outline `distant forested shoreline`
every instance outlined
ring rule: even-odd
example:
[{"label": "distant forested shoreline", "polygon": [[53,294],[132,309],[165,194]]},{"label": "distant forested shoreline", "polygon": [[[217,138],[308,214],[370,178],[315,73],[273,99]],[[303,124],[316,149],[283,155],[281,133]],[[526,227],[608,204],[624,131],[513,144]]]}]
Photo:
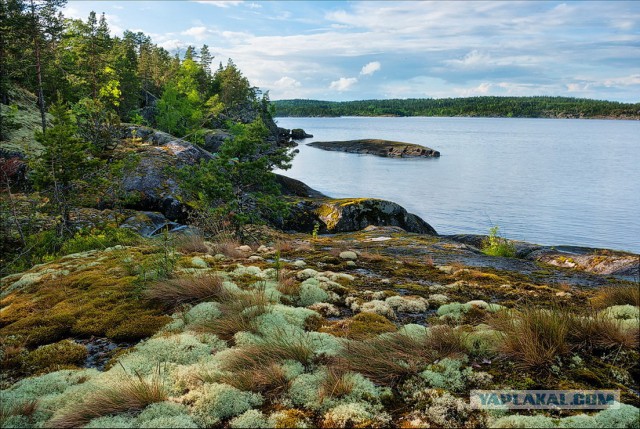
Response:
[{"label": "distant forested shoreline", "polygon": [[276,117],[328,117],[351,116],[431,116],[449,117],[454,116],[477,117],[555,118],[596,118],[619,119],[640,119],[640,103],[624,103],[609,101],[563,97],[498,97],[487,96],[479,97],[436,99],[396,99],[349,101],[341,102],[297,99],[272,101],[276,109]]}]

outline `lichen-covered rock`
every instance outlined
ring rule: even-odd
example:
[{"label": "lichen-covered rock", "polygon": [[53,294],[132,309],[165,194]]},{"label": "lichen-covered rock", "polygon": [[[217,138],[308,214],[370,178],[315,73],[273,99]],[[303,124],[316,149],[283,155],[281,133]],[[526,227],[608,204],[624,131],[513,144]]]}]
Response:
[{"label": "lichen-covered rock", "polygon": [[437,235],[435,229],[418,216],[407,212],[404,208],[397,204],[386,200],[364,198],[360,199],[331,199],[326,198],[300,201],[291,208],[291,215],[285,222],[284,228],[306,232],[312,232],[318,223],[320,233],[331,233],[357,231],[361,230],[371,225],[382,226],[394,226],[399,227],[409,232]]},{"label": "lichen-covered rock", "polygon": [[348,260],[352,261],[357,260],[358,256],[355,252],[351,251],[344,251],[340,253],[339,256],[341,259]]},{"label": "lichen-covered rock", "polygon": [[181,201],[185,196],[168,167],[179,168],[184,166],[197,164],[201,159],[211,159],[212,155],[208,152],[183,140],[149,127],[128,124],[123,127],[122,137],[130,139],[131,145],[135,145],[137,153],[140,158],[133,171],[126,173],[122,180],[123,189],[127,192],[137,194],[140,200],[139,205],[148,209],[162,212],[168,218],[172,220],[184,220],[186,216],[185,207]]}]

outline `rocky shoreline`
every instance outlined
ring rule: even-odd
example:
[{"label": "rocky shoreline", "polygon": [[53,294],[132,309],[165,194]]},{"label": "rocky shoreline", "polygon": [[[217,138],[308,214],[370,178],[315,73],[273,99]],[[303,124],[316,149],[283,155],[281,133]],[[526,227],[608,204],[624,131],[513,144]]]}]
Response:
[{"label": "rocky shoreline", "polygon": [[383,157],[396,158],[436,158],[440,156],[440,152],[425,146],[409,143],[377,139],[357,139],[359,140],[337,141],[315,142],[308,143],[307,146],[319,148],[323,150],[362,154],[369,154]]}]

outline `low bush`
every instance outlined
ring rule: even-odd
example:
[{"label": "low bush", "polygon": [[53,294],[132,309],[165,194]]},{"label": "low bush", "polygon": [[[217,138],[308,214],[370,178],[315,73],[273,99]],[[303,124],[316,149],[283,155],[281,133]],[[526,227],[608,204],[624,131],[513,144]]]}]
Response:
[{"label": "low bush", "polygon": [[65,241],[60,250],[59,254],[63,255],[82,252],[97,249],[103,249],[119,245],[134,245],[141,242],[142,237],[130,229],[124,228],[105,227],[103,228],[96,228],[84,229],[78,232],[72,237]]},{"label": "low bush", "polygon": [[490,229],[489,236],[483,241],[482,248],[483,253],[491,256],[514,257],[516,253],[514,245],[509,240],[498,235],[499,227],[495,226]]}]

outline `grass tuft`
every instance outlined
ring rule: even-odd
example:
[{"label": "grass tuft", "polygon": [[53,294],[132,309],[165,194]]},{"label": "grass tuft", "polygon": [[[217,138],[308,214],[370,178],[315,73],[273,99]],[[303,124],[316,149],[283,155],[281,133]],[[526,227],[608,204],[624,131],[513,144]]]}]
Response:
[{"label": "grass tuft", "polygon": [[607,287],[600,289],[596,295],[592,298],[591,302],[594,308],[601,309],[616,305],[627,305],[640,306],[640,284],[635,285],[617,286]]},{"label": "grass tuft", "polygon": [[145,295],[148,299],[159,302],[168,308],[176,308],[185,304],[196,303],[208,300],[217,300],[224,296],[226,292],[223,286],[223,280],[220,276],[212,275],[184,278],[169,279],[152,283],[148,287],[145,291]]},{"label": "grass tuft", "polygon": [[236,333],[243,332],[258,333],[258,325],[255,318],[268,312],[269,301],[266,297],[263,292],[234,295],[224,294],[219,297],[220,309],[221,315],[216,319],[212,321],[200,324],[199,327],[203,330],[211,332],[226,341],[231,341]]},{"label": "grass tuft", "polygon": [[209,253],[211,249],[207,246],[204,239],[201,235],[197,234],[184,234],[178,237],[176,244],[176,247],[180,252],[189,254],[192,253]]},{"label": "grass tuft", "polygon": [[454,355],[460,355],[466,352],[463,335],[447,326],[442,325],[433,327],[423,336],[414,337],[401,333],[386,334],[364,341],[351,341],[345,346],[340,355],[340,360],[346,370],[360,373],[377,383],[393,387],[403,380],[422,371],[426,365],[433,363],[435,360]]},{"label": "grass tuft", "polygon": [[499,311],[489,318],[489,324],[499,330],[502,342],[498,345],[498,351],[505,357],[513,361],[517,367],[524,369],[541,370],[548,368],[555,361],[556,357],[564,355],[570,352],[572,348],[568,340],[570,325],[573,319],[569,312],[562,310],[550,310],[531,307],[525,307],[519,311],[513,310]]},{"label": "grass tuft", "polygon": [[123,379],[106,388],[97,391],[86,398],[83,402],[71,405],[62,411],[60,415],[47,422],[46,426],[54,428],[71,428],[85,426],[91,419],[126,412],[137,412],[142,410],[150,404],[166,400],[168,396],[166,391],[160,380],[159,372],[149,382],[140,376]]}]

